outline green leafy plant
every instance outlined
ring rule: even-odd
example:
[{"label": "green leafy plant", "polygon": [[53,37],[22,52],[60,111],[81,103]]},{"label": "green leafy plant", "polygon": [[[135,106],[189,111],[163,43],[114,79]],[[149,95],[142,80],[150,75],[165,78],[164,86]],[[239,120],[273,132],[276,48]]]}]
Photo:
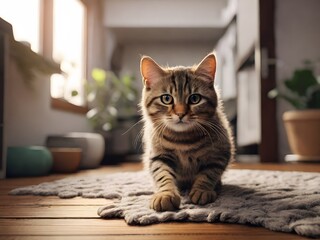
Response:
[{"label": "green leafy plant", "polygon": [[319,79],[317,79],[314,73],[313,64],[308,61],[304,63],[306,64],[305,68],[295,70],[290,78],[284,81],[285,86],[287,91],[285,92],[281,92],[277,89],[274,89],[269,92],[268,95],[270,98],[274,98],[279,97],[284,99],[297,109],[320,109],[320,84]]},{"label": "green leafy plant", "polygon": [[87,118],[95,130],[100,131],[109,131],[117,126],[120,118],[129,118],[136,114],[136,101],[138,92],[134,84],[134,79],[132,76],[126,75],[119,77],[110,71],[104,71],[103,69],[95,68],[92,72],[92,77],[93,81],[88,81],[87,86],[87,95],[89,107],[91,107],[87,114]]},{"label": "green leafy plant", "polygon": [[23,43],[17,41],[12,37],[10,40],[10,53],[12,57],[15,61],[23,77],[24,82],[30,87],[31,87],[33,80],[36,79],[39,74],[49,76],[55,73],[61,74],[62,72],[60,68],[60,64],[57,63],[52,60],[47,59],[44,57],[32,51],[30,47]]}]

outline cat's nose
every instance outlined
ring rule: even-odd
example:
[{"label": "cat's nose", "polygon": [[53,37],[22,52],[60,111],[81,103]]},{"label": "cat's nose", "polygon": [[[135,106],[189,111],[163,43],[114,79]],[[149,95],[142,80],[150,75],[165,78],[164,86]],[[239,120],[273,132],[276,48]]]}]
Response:
[{"label": "cat's nose", "polygon": [[179,118],[179,120],[182,120],[183,118],[186,114],[184,113],[177,113],[177,114]]},{"label": "cat's nose", "polygon": [[186,114],[186,108],[183,104],[177,103],[174,107],[174,113],[178,116],[180,121],[182,120],[182,119]]}]

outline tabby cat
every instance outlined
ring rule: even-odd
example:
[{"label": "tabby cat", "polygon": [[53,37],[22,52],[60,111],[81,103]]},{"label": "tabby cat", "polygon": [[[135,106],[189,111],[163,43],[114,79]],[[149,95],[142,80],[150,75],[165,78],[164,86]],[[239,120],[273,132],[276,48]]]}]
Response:
[{"label": "tabby cat", "polygon": [[143,56],[140,67],[144,85],[141,104],[144,123],[143,135],[144,151],[144,163],[152,175],[157,190],[151,199],[150,207],[157,211],[171,211],[179,208],[182,193],[188,193],[192,203],[202,205],[215,201],[217,197],[217,192],[221,185],[221,177],[228,164],[234,158],[234,147],[232,134],[220,100],[214,85],[216,66],[216,59],[214,54],[208,54],[197,66],[189,67],[172,67],[164,68],[159,66],[151,57]]}]

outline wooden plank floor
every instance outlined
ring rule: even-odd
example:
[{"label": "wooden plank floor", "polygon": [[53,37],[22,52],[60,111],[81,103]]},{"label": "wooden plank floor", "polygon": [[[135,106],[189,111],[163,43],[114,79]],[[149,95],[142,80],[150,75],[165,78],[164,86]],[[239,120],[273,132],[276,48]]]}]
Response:
[{"label": "wooden plank floor", "polygon": [[[41,196],[11,196],[7,194],[11,189],[22,186],[63,178],[70,175],[55,174],[45,177],[9,179],[0,180],[0,240],[5,239],[65,239],[69,240],[74,239],[108,239],[123,240],[130,239],[134,240],[161,239],[172,239],[177,240],[200,239],[204,240],[209,239],[223,240],[228,239],[266,240],[273,239],[281,240],[288,239],[306,239],[291,233],[284,233],[274,232],[258,227],[230,224],[223,224],[217,223],[213,224],[203,223],[166,223],[147,226],[129,226],[122,220],[108,220],[100,219],[97,214],[98,207],[111,202],[110,200],[102,199],[84,199],[79,197],[71,199],[62,199],[52,196],[45,197]],[[268,164],[264,165],[258,164],[235,164],[231,168],[280,170],[320,172],[320,164],[286,164],[282,165]],[[133,163],[116,166],[101,167],[100,169],[81,171],[71,175],[90,175],[115,172],[120,171],[136,171],[142,168],[142,164]]]}]

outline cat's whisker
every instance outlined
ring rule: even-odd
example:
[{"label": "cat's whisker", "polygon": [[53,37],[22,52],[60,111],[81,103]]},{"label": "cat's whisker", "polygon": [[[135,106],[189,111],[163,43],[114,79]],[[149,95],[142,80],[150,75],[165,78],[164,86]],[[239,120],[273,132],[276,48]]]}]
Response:
[{"label": "cat's whisker", "polygon": [[159,132],[159,136],[158,136],[160,140],[160,145],[162,149],[163,147],[162,141],[163,139],[163,134],[167,126],[168,125],[164,123],[163,122],[162,127]]},{"label": "cat's whisker", "polygon": [[[135,138],[134,143],[134,147],[137,149],[141,149],[142,145],[142,141],[141,140],[143,135],[144,129],[141,129],[138,134]],[[140,142],[140,144],[138,147],[138,142]]]},{"label": "cat's whisker", "polygon": [[214,143],[210,134],[207,129],[206,129],[200,124],[196,122],[196,125],[198,128],[199,129],[203,132],[203,134],[208,136],[211,142],[211,143],[213,147]]},{"label": "cat's whisker", "polygon": [[217,136],[220,140],[221,136],[220,135],[222,134],[224,138],[228,139],[228,136],[225,130],[225,129],[218,125],[211,122],[202,120],[201,123],[207,126],[212,130],[217,133]]},{"label": "cat's whisker", "polygon": [[168,123],[166,123],[165,122],[164,127],[162,131],[162,140],[163,138],[164,132],[168,127]]},{"label": "cat's whisker", "polygon": [[154,139],[155,137],[160,138],[161,129],[163,128],[163,123],[161,122],[158,123],[157,121],[158,124],[157,125],[153,130],[151,135],[151,139]]},{"label": "cat's whisker", "polygon": [[210,125],[207,123],[206,122],[202,122],[203,125],[207,127],[214,132],[217,137],[217,139],[220,143],[221,141],[221,137],[220,139],[219,131],[214,125]]},{"label": "cat's whisker", "polygon": [[128,129],[123,133],[121,134],[124,135],[126,134],[130,131],[136,126],[144,121],[145,120],[141,119],[135,123]]}]

